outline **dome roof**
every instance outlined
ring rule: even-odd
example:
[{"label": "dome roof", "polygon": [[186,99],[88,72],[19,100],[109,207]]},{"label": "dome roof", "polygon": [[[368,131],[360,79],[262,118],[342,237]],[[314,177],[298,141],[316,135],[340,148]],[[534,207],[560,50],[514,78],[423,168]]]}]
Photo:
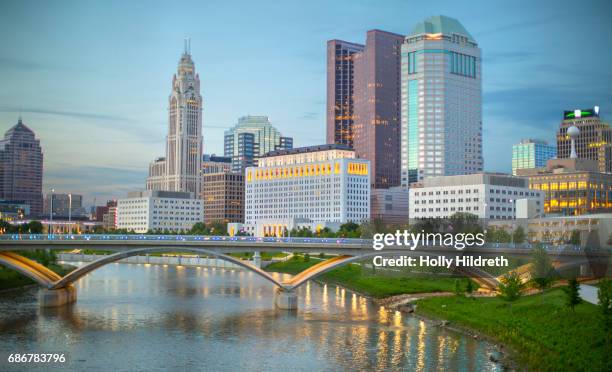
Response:
[{"label": "dome roof", "polygon": [[409,36],[413,36],[421,34],[435,34],[439,33],[448,35],[453,34],[459,34],[465,36],[472,41],[476,41],[459,21],[453,18],[441,15],[430,17],[415,25]]}]

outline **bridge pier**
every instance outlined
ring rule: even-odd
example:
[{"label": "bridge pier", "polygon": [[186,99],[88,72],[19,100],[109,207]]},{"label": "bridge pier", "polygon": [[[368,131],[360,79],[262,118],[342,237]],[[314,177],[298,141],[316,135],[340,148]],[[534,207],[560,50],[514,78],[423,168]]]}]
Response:
[{"label": "bridge pier", "polygon": [[76,289],[73,285],[69,285],[65,287],[58,289],[52,289],[40,288],[38,295],[39,306],[47,308],[52,307],[58,307],[66,305],[75,302],[77,298],[77,293]]},{"label": "bridge pier", "polygon": [[258,268],[261,268],[261,255],[259,251],[255,251],[254,253],[253,260],[253,265]]},{"label": "bridge pier", "polygon": [[288,290],[281,288],[276,288],[274,298],[275,304],[278,309],[287,310],[296,310],[298,306],[297,295],[294,290]]}]

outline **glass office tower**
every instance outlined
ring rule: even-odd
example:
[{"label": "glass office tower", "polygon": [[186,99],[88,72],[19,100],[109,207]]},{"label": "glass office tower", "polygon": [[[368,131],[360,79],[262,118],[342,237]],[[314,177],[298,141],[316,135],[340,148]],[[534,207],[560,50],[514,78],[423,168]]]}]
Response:
[{"label": "glass office tower", "polygon": [[541,168],[546,166],[547,160],[555,158],[557,154],[556,148],[554,145],[550,145],[545,141],[534,139],[524,139],[518,144],[513,145],[512,152],[512,174],[517,176],[517,170],[520,169]]},{"label": "glass office tower", "polygon": [[404,41],[401,52],[401,184],[406,185],[430,176],[453,175],[476,173],[483,171],[482,142],[482,113],[481,52],[475,40],[457,20],[443,16],[435,16],[418,23]]}]

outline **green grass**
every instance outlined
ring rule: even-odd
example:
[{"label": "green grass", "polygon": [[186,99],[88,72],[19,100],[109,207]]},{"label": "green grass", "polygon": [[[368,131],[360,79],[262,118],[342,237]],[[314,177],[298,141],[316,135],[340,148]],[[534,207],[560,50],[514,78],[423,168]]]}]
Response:
[{"label": "green grass", "polygon": [[[389,275],[381,270],[374,272],[364,269],[360,265],[351,264],[337,268],[317,278],[328,283],[334,283],[355,291],[377,298],[382,298],[402,294],[413,293],[453,291],[455,286],[455,278],[422,274],[414,275]],[[282,262],[273,263],[264,268],[268,271],[296,274],[322,261],[313,257],[307,262],[301,257]]]},{"label": "green grass", "polygon": [[588,370],[599,371],[612,370],[611,358],[612,350],[606,348],[605,337],[597,306],[584,302],[576,307],[574,314],[565,307],[565,293],[560,289],[553,289],[542,295],[536,295],[520,298],[509,307],[507,303],[498,298],[482,298],[434,297],[418,301],[417,313],[444,319],[488,335],[509,346],[516,352],[515,361],[534,370]]},{"label": "green grass", "polygon": [[[35,284],[35,282],[22,274],[4,267],[0,267],[0,290],[17,288],[28,285]],[[55,264],[51,264],[47,266],[55,272],[62,276],[66,274],[74,269],[73,267],[66,267]]]}]

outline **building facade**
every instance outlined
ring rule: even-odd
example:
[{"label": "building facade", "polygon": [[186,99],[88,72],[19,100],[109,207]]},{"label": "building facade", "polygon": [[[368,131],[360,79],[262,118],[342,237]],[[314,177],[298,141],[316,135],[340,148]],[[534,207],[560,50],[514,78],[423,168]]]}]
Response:
[{"label": "building facade", "polygon": [[425,177],[477,173],[483,171],[482,142],[482,110],[481,51],[476,41],[464,27],[455,19],[443,16],[433,16],[419,23],[406,38],[401,48],[401,182],[404,187]]},{"label": "building facade", "polygon": [[195,199],[193,193],[150,190],[142,192],[129,193],[127,198],[118,199],[116,210],[116,228],[131,230],[137,233],[145,233],[149,231],[165,231],[178,232],[190,230],[196,222],[203,222],[203,200]]},{"label": "building facade", "polygon": [[527,178],[531,189],[543,191],[544,197],[544,209],[546,214],[564,215],[569,216],[596,213],[606,213],[612,211],[612,174],[600,172],[598,161],[590,159],[561,158],[549,160],[545,168],[519,170],[518,175]]},{"label": "building facade", "polygon": [[249,115],[239,118],[235,126],[225,132],[224,141],[224,156],[232,158],[232,171],[242,173],[247,167],[256,165],[256,158],[271,151],[293,148],[293,139],[289,137],[283,137],[279,131],[273,126],[267,116],[255,116]]},{"label": "building facade", "polygon": [[524,139],[518,144],[513,145],[512,152],[512,174],[517,176],[517,169],[523,169],[538,168],[545,167],[548,160],[556,157],[556,146],[550,145],[545,141],[534,139]]},{"label": "building facade", "polygon": [[244,223],[244,191],[245,193],[244,175],[239,173],[223,172],[217,173],[207,173],[203,175],[203,187],[201,197],[203,201],[204,213],[204,223],[214,222],[239,223]]},{"label": "building facade", "polygon": [[211,155],[205,154],[203,155],[202,170],[202,174],[215,173],[222,173],[231,171],[231,166],[232,160],[230,157]]},{"label": "building facade", "polygon": [[404,36],[378,30],[369,30],[367,34],[364,51],[354,54],[354,106],[353,147],[358,158],[370,160],[372,188],[386,188],[400,185],[400,143],[399,138],[400,116],[400,49]]},{"label": "building facade", "polygon": [[364,45],[338,40],[329,40],[327,44],[327,129],[326,140],[328,144],[340,144],[353,147],[354,100],[354,54],[363,51]]},{"label": "building facade", "polygon": [[535,199],[540,209],[539,213],[543,213],[544,195],[541,191],[530,189],[527,179],[503,174],[481,173],[466,175],[431,177],[425,179],[420,183],[414,184],[409,191],[409,213],[410,219],[438,218],[447,218],[458,212],[471,213],[483,219],[501,220],[512,219],[516,218],[516,202],[520,199]]},{"label": "building facade", "polygon": [[371,221],[379,220],[386,224],[400,225],[408,223],[409,213],[409,192],[408,188],[400,187],[399,186],[386,189],[371,189]]},{"label": "building facade", "polygon": [[567,129],[575,125],[579,130],[579,136],[575,139],[576,147],[576,151],[578,158],[590,159],[597,161],[599,171],[605,173],[612,173],[612,130],[609,125],[602,120],[599,115],[599,106],[589,109],[579,109],[564,112],[564,117],[559,127],[557,134],[557,146],[558,158],[570,158],[571,152],[571,141],[567,133]]},{"label": "building facade", "polygon": [[370,172],[368,160],[355,158],[355,152],[345,145],[323,145],[286,150],[282,150],[269,153],[260,159],[257,167],[248,167],[246,172],[245,209],[245,227],[248,232],[257,236],[272,235],[282,235],[285,231],[290,230],[299,223],[314,223],[324,227],[328,223],[340,224],[350,221],[358,223],[369,220],[370,214]]},{"label": "building facade", "polygon": [[87,219],[87,212],[83,205],[83,196],[78,194],[49,193],[45,195],[44,204],[44,214],[46,217],[50,217],[52,212],[53,218],[62,219],[72,218],[73,219]]},{"label": "building facade", "polygon": [[43,179],[43,155],[40,144],[33,131],[24,124],[20,117],[18,123],[7,131],[3,140],[0,140],[0,200],[9,201],[17,201],[21,204],[29,204],[29,212],[32,217],[38,217],[42,215],[43,209],[42,183]]},{"label": "building facade", "polygon": [[166,144],[166,158],[159,158],[150,164],[146,186],[147,190],[158,190],[199,193],[201,188],[201,169],[203,145],[202,128],[202,115],[203,101],[200,92],[200,80],[195,67],[187,44],[180,60],[177,73],[173,76],[172,89],[169,99],[168,108],[169,117],[168,134]]}]

